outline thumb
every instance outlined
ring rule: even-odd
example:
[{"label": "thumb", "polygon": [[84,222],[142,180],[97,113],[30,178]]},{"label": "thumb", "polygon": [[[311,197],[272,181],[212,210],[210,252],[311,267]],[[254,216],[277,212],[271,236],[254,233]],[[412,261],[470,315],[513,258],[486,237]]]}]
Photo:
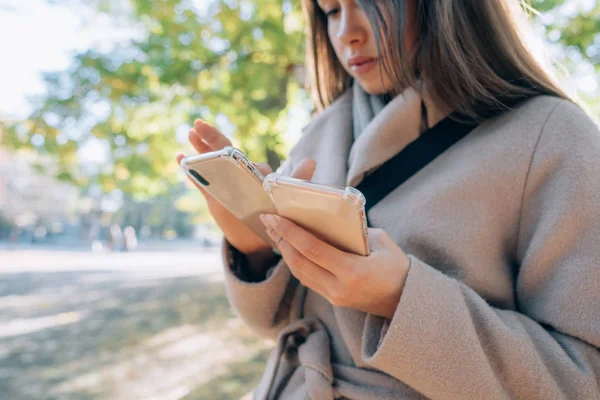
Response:
[{"label": "thumb", "polygon": [[387,249],[391,244],[396,245],[393,241],[389,236],[385,230],[378,228],[368,228],[368,240],[370,249],[374,252],[380,250]]},{"label": "thumb", "polygon": [[260,162],[258,163],[253,163],[253,164],[264,176],[268,175],[273,172],[272,169],[268,163]]},{"label": "thumb", "polygon": [[316,161],[312,159],[303,159],[299,164],[293,171],[291,176],[294,178],[304,180],[310,180],[312,177],[316,167]]}]

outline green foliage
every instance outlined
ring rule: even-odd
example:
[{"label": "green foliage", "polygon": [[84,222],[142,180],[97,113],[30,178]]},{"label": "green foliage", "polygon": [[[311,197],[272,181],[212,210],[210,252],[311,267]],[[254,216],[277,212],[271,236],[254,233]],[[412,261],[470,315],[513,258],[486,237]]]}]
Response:
[{"label": "green foliage", "polygon": [[[293,75],[293,66],[302,64],[303,27],[298,2],[266,0],[212,1],[196,10],[195,1],[167,0],[129,0],[128,20],[141,32],[141,38],[103,53],[93,50],[76,55],[69,70],[46,74],[47,94],[28,119],[10,127],[4,141],[10,148],[28,148],[55,156],[59,164],[58,176],[83,186],[99,182],[107,193],[117,188],[142,199],[164,193],[180,178],[174,158],[187,140],[176,141],[176,129],[186,132],[185,126],[192,124],[196,117],[215,124],[234,137],[234,143],[256,160],[267,160],[276,167],[283,153],[281,135],[290,102],[289,93],[297,92],[299,87]],[[107,162],[94,168],[79,164],[78,151],[91,143],[91,149],[109,149]],[[115,16],[124,11],[121,3],[104,0],[96,5],[100,11]]]},{"label": "green foliage", "polygon": [[[556,30],[560,33],[558,41],[565,46],[578,51],[583,57],[588,59],[598,67],[600,60],[600,40],[596,38],[600,29],[600,3],[597,3],[588,10],[571,15],[555,16],[547,27],[549,31]],[[574,1],[560,0],[534,0],[531,5],[537,10],[545,13],[554,11],[560,6],[564,7],[568,5],[573,5]]]},{"label": "green foliage", "polygon": [[557,27],[561,33],[560,38],[560,42],[566,46],[578,50],[584,58],[588,58],[598,68],[600,65],[600,38],[597,33],[600,32],[600,2],[587,12],[580,13],[569,19],[567,23],[562,24]]}]

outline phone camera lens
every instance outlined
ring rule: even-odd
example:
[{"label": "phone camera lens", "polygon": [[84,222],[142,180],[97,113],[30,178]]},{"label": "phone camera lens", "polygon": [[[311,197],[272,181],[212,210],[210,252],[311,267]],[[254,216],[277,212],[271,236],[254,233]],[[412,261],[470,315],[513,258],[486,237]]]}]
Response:
[{"label": "phone camera lens", "polygon": [[189,172],[198,182],[205,186],[209,186],[210,184],[204,177],[194,170],[190,168]]}]

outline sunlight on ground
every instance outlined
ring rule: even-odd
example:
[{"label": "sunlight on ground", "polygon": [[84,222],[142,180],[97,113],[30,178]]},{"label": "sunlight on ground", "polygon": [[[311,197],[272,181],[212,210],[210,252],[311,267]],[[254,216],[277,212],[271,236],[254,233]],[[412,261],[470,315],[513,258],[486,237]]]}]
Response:
[{"label": "sunlight on ground", "polygon": [[82,319],[82,314],[77,312],[68,312],[56,315],[44,317],[25,319],[16,319],[12,320],[7,323],[0,323],[0,338],[5,337],[14,336],[32,333],[38,331],[63,325],[77,323]]},{"label": "sunlight on ground", "polygon": [[95,393],[101,388],[104,397],[117,400],[142,399],[178,399],[189,394],[197,387],[218,377],[227,378],[229,364],[243,362],[252,358],[269,347],[269,342],[255,341],[247,344],[244,340],[250,337],[238,320],[230,320],[225,324],[211,331],[188,325],[170,329],[155,336],[135,348],[126,349],[122,354],[115,355],[116,361],[99,369],[64,382],[51,390],[51,394],[84,393]]},{"label": "sunlight on ground", "polygon": [[251,391],[258,382],[265,366],[268,353],[273,344],[257,337],[238,319],[229,305],[225,293],[222,268],[218,253],[156,253],[118,254],[97,256],[89,253],[25,254],[14,253],[0,253],[0,393],[13,400],[35,399],[152,399],[161,400],[238,399]]}]

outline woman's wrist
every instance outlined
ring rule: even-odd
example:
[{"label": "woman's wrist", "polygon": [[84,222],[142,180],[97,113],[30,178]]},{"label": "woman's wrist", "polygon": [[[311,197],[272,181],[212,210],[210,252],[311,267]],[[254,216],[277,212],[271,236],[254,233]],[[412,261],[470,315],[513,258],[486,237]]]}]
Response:
[{"label": "woman's wrist", "polygon": [[259,282],[265,280],[266,278],[267,271],[279,261],[281,257],[274,253],[271,248],[264,248],[259,250],[246,253],[244,252],[239,252],[244,259],[242,267],[244,270],[244,274],[247,280],[251,282]]}]

